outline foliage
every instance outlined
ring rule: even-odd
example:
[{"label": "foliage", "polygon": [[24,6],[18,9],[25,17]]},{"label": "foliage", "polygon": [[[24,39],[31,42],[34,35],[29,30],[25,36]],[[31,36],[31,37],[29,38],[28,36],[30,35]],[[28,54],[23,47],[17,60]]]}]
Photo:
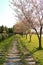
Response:
[{"label": "foliage", "polygon": [[12,28],[8,28],[8,33],[13,33],[13,29]]},{"label": "foliage", "polygon": [[0,33],[3,33],[4,28],[3,24],[1,27],[0,25]]},{"label": "foliage", "polygon": [[3,24],[1,27],[0,25],[0,41],[1,41],[7,38],[12,35],[13,35],[13,31],[12,28],[8,28],[5,26],[4,28]]}]

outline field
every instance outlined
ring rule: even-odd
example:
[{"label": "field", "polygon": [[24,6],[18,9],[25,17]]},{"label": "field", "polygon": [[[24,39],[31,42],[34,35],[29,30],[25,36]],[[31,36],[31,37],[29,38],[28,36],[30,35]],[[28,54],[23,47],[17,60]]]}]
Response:
[{"label": "field", "polygon": [[1,42],[0,43],[0,65],[2,65],[4,62],[6,58],[6,56],[10,48],[11,46],[12,48],[12,41],[14,40],[14,36],[12,36],[6,39]]},{"label": "field", "polygon": [[[38,48],[38,43],[39,45],[37,35],[34,35],[33,33],[31,41],[29,44],[29,34],[27,40],[24,35],[23,37],[19,35],[16,35],[16,36],[18,39],[21,45],[22,44],[25,46],[23,47],[27,47],[26,48],[30,53],[36,61],[37,65],[43,65],[43,36],[42,39],[42,49],[40,51]],[[21,46],[21,48],[22,48],[22,47]]]}]

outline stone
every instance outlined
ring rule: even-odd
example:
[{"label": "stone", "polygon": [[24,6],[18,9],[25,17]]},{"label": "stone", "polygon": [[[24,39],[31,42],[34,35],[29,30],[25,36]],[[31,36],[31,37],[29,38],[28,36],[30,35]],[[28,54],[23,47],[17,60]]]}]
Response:
[{"label": "stone", "polygon": [[30,61],[32,62],[27,62],[28,65],[35,65],[36,64],[34,60],[34,62]]}]

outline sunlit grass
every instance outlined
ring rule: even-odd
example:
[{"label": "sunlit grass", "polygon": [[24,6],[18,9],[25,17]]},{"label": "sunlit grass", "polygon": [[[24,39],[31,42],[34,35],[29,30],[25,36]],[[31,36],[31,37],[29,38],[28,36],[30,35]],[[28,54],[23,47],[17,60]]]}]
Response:
[{"label": "sunlit grass", "polygon": [[27,40],[24,35],[22,38],[22,36],[18,36],[20,37],[19,40],[23,42],[22,43],[30,53],[36,61],[38,65],[43,65],[43,36],[42,39],[42,49],[40,50],[38,49],[39,45],[38,39],[36,34],[35,36],[33,33],[31,41],[29,44],[29,34]]}]

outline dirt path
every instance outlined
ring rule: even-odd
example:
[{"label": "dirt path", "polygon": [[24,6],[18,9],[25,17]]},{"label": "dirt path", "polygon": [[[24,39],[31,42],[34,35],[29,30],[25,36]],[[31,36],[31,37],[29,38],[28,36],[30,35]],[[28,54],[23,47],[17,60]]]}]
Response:
[{"label": "dirt path", "polygon": [[[9,50],[9,52],[6,57],[6,62],[2,65],[23,65],[21,61],[20,55],[19,51],[17,47],[18,43],[17,45],[17,41],[14,41],[12,49]],[[26,51],[26,48],[24,52],[24,49],[22,50],[25,57],[26,65],[36,65],[36,63],[32,56],[27,52],[29,51]]]},{"label": "dirt path", "polygon": [[14,43],[12,49],[9,50],[9,52],[6,57],[6,62],[2,65],[22,65],[22,64],[19,52],[17,48],[17,41],[14,41]]}]

